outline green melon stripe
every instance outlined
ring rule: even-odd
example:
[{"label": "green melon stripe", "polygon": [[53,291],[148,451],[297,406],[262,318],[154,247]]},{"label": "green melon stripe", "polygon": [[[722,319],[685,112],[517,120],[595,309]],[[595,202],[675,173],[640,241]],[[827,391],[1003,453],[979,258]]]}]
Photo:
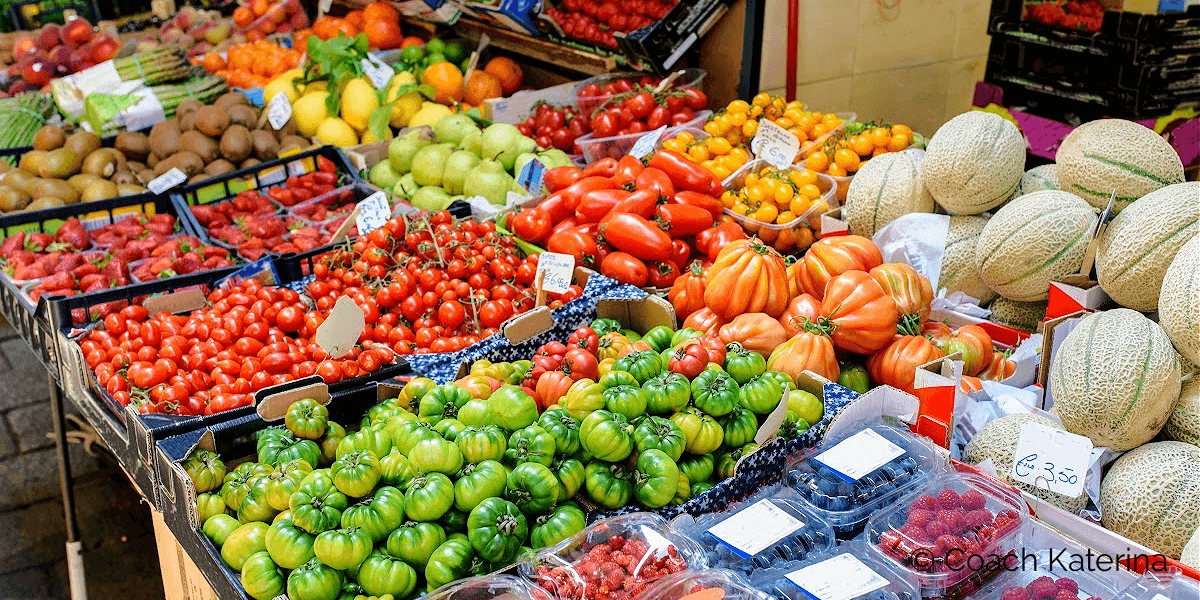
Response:
[{"label": "green melon stripe", "polygon": [[1144,362],[1143,369],[1138,381],[1137,392],[1125,410],[1118,417],[1116,421],[1119,427],[1124,423],[1126,419],[1137,404],[1144,390],[1145,381],[1153,354],[1154,347],[1153,328],[1147,319],[1147,331],[1148,345],[1146,351],[1146,358]]},{"label": "green melon stripe", "polygon": [[1181,495],[1185,498],[1191,498],[1195,492],[1188,493],[1191,486],[1185,485],[1182,486],[1178,483],[1180,479],[1185,483],[1192,480],[1191,478],[1183,477],[1176,480],[1176,485],[1173,486],[1167,504],[1159,514],[1158,518],[1154,520],[1154,527],[1156,535],[1162,527],[1164,519],[1178,515],[1175,507],[1180,504],[1178,500]]},{"label": "green melon stripe", "polygon": [[[1195,286],[1196,282],[1200,280],[1200,259],[1195,259],[1191,261],[1192,263],[1192,272],[1184,275],[1186,281],[1184,298],[1193,298],[1197,296]],[[1185,322],[1187,331],[1193,331],[1197,329],[1194,319],[1200,312],[1200,311],[1194,310],[1185,311],[1186,315]]]},{"label": "green melon stripe", "polygon": [[1196,221],[1192,220],[1174,231],[1168,236],[1161,240],[1150,248],[1140,257],[1126,266],[1125,268],[1120,270],[1114,277],[1114,279],[1119,278],[1124,275],[1126,271],[1135,266],[1147,258],[1151,254],[1155,252],[1169,241],[1177,236],[1186,229],[1196,225]]},{"label": "green melon stripe", "polygon": [[882,175],[880,184],[877,189],[872,216],[872,221],[871,228],[873,232],[878,230],[878,214],[880,210],[880,205],[883,193],[887,186],[891,168],[896,165],[893,159]]},{"label": "green melon stripe", "polygon": [[1009,281],[1005,282],[999,285],[1008,285],[1041,271],[1054,262],[1055,262],[1076,245],[1085,234],[1090,236],[1091,228],[1083,230],[1067,245],[1041,265],[1034,269]]},{"label": "green melon stripe", "polygon": [[[1111,191],[1107,192],[1096,191],[1085,187],[1077,183],[1072,183],[1073,187],[1083,192],[1087,195],[1099,198],[1107,199],[1111,195]],[[1118,202],[1131,202],[1140,198],[1140,196],[1123,196],[1119,195],[1114,199]]]},{"label": "green melon stripe", "polygon": [[1040,215],[1026,222],[1005,237],[996,244],[991,253],[980,265],[981,268],[995,255],[996,251],[1015,236],[1026,228],[1032,225],[1041,218],[1052,215],[1056,213],[1067,209],[1065,206]]},{"label": "green melon stripe", "polygon": [[[1085,386],[1083,397],[1090,398],[1090,381],[1092,377],[1090,368],[1091,360],[1091,351],[1094,345],[1095,335],[1099,322],[1099,317],[1093,318],[1088,335],[1084,360],[1085,360],[1084,380]],[[1093,413],[1093,422],[1096,422],[1095,416],[1098,416]]]},{"label": "green melon stripe", "polygon": [[1128,163],[1111,159],[1103,156],[1084,153],[1083,157],[1095,160],[1103,164],[1123,169],[1133,174],[1156,182],[1165,185],[1179,183],[1178,180],[1166,178],[1153,174],[1141,167]]}]

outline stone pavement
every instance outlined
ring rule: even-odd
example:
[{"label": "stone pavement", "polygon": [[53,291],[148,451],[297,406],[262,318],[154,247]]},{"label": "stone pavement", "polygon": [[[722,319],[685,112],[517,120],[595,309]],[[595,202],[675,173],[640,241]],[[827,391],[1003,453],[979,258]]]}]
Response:
[{"label": "stone pavement", "polygon": [[[54,446],[47,434],[53,432],[46,371],[11,327],[0,318],[0,430],[0,600],[58,598],[69,598],[65,561],[65,528]],[[75,481],[75,501],[84,546],[89,598],[159,599],[164,597],[149,507],[139,496],[110,456],[91,456],[78,444],[70,445]],[[68,400],[66,409],[69,414],[75,411]]]}]

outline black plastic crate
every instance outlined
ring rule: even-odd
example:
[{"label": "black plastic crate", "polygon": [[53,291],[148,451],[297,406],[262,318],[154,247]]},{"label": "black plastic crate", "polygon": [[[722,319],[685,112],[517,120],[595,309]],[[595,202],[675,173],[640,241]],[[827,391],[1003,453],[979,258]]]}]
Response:
[{"label": "black plastic crate", "polygon": [[1077,89],[1102,94],[1114,88],[1137,91],[1155,91],[1200,88],[1200,51],[1191,54],[1179,53],[1174,55],[1169,64],[1141,64],[1088,54],[1071,47],[1039,44],[1024,39],[1006,36],[994,36],[991,42],[988,59],[990,68],[1010,73],[1020,73],[1031,79],[1059,85],[1070,85]]},{"label": "black plastic crate", "polygon": [[1029,106],[1038,114],[1072,115],[1082,121],[1092,120],[1105,117],[1135,119],[1160,117],[1183,105],[1200,101],[1200,90],[1148,92],[1117,90],[1110,90],[1101,94],[1071,86],[1031,80],[1020,73],[1011,73],[989,68],[983,81],[997,85],[1004,89],[1005,106]]},{"label": "black plastic crate", "polygon": [[1111,10],[1105,12],[1099,31],[1070,30],[1064,27],[1024,19],[1024,0],[993,0],[990,11],[988,32],[992,35],[1003,34],[1031,34],[1041,38],[1086,47],[1089,52],[1104,56],[1123,55],[1139,60],[1154,60],[1168,56],[1200,41],[1200,6],[1190,5],[1186,11],[1149,14]]},{"label": "black plastic crate", "polygon": [[619,47],[631,63],[643,62],[655,71],[661,73],[670,71],[687,51],[698,47],[699,40],[715,25],[734,2],[730,0],[695,0],[691,2],[678,2],[666,15],[656,23],[616,37]]}]

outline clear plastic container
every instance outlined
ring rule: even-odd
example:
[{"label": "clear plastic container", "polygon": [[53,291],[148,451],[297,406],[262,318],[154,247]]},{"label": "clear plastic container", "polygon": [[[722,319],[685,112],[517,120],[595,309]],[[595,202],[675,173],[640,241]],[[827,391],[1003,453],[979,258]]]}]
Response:
[{"label": "clear plastic container", "polygon": [[[1055,595],[1061,590],[1067,590],[1080,599],[1112,600],[1125,586],[1113,585],[1118,578],[1110,576],[1120,574],[1116,569],[1107,571],[1082,569],[1072,570],[1069,566],[1074,559],[1072,555],[1079,555],[1079,561],[1086,561],[1083,548],[1026,548],[1007,565],[1003,573],[972,596],[972,600],[999,600],[1005,597],[1020,597],[1018,593],[1023,593],[1029,598],[1040,598],[1047,594]],[[1199,594],[1193,593],[1193,598],[1200,598]],[[1131,577],[1126,571],[1125,577]]]},{"label": "clear plastic container", "polygon": [[653,571],[649,576],[639,575],[637,583],[648,583],[663,576],[708,567],[703,550],[693,540],[676,532],[660,516],[650,513],[635,513],[598,521],[583,531],[555,545],[522,558],[520,565],[521,574],[554,597],[564,600],[603,600],[607,595],[597,580],[598,562],[621,564],[625,572],[607,572],[609,589],[616,585],[624,586],[634,573],[643,574]]},{"label": "clear plastic container", "polygon": [[[905,496],[889,507],[871,514],[865,534],[872,550],[912,573],[921,588],[923,598],[959,599],[975,593],[1001,573],[1003,558],[1010,554],[1019,557],[1019,548],[1029,521],[1026,505],[1016,490],[988,477],[963,474],[943,474],[932,478],[927,485]],[[981,561],[970,557],[975,555],[991,559]]]},{"label": "clear plastic container", "polygon": [[723,591],[722,600],[771,600],[766,594],[754,588],[746,578],[734,572],[723,569],[708,569],[699,571],[688,571],[666,576],[649,585],[646,589],[632,596],[632,600],[681,600],[697,592],[712,589]]},{"label": "clear plastic container", "polygon": [[849,174],[845,176],[826,176],[832,178],[836,185],[836,199],[839,205],[845,204],[849,186],[853,178],[854,174]]},{"label": "clear plastic container", "polygon": [[284,0],[271,5],[263,14],[246,26],[239,30],[243,32],[258,30],[265,36],[275,33],[288,33],[309,27],[311,23],[302,5],[300,0]]},{"label": "clear plastic container", "polygon": [[1200,583],[1182,574],[1180,570],[1174,567],[1168,567],[1167,571],[1163,572],[1148,571],[1139,579],[1116,595],[1113,600],[1180,600],[1194,600],[1200,597]]},{"label": "clear plastic container", "polygon": [[920,600],[920,591],[912,576],[892,563],[873,554],[860,543],[852,542],[840,546],[834,551],[803,561],[787,563],[755,574],[751,579],[752,585],[768,595],[779,600],[810,600],[814,597],[823,598],[822,590],[836,587],[840,600]]},{"label": "clear plastic container", "polygon": [[783,488],[751,498],[727,512],[704,515],[691,525],[682,527],[682,531],[705,549],[709,566],[728,569],[748,576],[755,571],[766,569],[786,562],[803,560],[813,555],[827,552],[835,543],[831,526],[815,512],[805,505],[794,490]]},{"label": "clear plastic container", "polygon": [[[619,135],[601,138],[595,138],[593,133],[589,133],[576,139],[576,143],[580,148],[585,161],[589,164],[606,157],[619,158],[627,155],[637,141],[650,132],[641,132],[632,134]],[[705,110],[697,113],[691,121],[672,127],[668,127],[664,132],[661,139],[672,137],[684,129],[695,129],[700,126],[712,115],[711,111]]]},{"label": "clear plastic container", "polygon": [[[727,208],[723,211],[743,227],[748,234],[757,236],[764,242],[784,254],[794,254],[804,252],[820,235],[820,215],[831,210],[839,205],[835,199],[835,183],[829,175],[817,174],[818,186],[823,195],[806,212],[790,222],[783,224],[767,223],[738,214]],[[724,190],[740,190],[747,175],[753,172],[758,172],[771,166],[764,160],[755,158],[729,176],[723,183]],[[804,171],[803,165],[792,165],[794,170]]]},{"label": "clear plastic container", "polygon": [[549,600],[549,594],[524,579],[508,575],[488,575],[459,580],[440,587],[424,596],[422,600]]},{"label": "clear plastic container", "polygon": [[829,139],[845,129],[848,124],[855,122],[857,118],[857,114],[853,112],[842,112],[833,114],[839,118],[841,123],[829,131],[813,140],[803,142],[797,154],[797,161],[802,161],[821,148],[825,143]]},{"label": "clear plastic container", "polygon": [[[321,223],[351,213],[356,203],[363,199],[380,190],[366,184],[357,183],[335,189],[287,208],[287,213],[311,223]],[[318,213],[322,206],[326,209],[323,216]]]},{"label": "clear plastic container", "polygon": [[[822,441],[813,454],[788,463],[788,483],[815,512],[831,524],[838,540],[852,539],[861,534],[871,513],[890,505],[903,495],[928,481],[939,470],[940,456],[928,442],[903,429],[877,422],[858,431]],[[847,467],[859,470],[851,473],[839,472]]]},{"label": "clear plastic container", "polygon": [[[576,98],[576,104],[581,113],[589,115],[609,98],[609,95],[586,96],[582,95],[584,89],[591,84],[596,84],[601,88],[610,83],[622,79],[630,79],[636,84],[646,74],[638,73],[610,73],[594,76],[582,81],[579,86]],[[684,70],[683,74],[675,79],[669,89],[688,87],[703,91],[703,84],[707,74],[706,70],[698,68],[690,68]]]}]

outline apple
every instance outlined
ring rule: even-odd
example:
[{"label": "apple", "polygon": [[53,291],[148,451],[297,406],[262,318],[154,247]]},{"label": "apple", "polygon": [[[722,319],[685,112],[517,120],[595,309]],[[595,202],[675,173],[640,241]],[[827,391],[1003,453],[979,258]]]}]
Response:
[{"label": "apple", "polygon": [[53,69],[47,61],[39,60],[35,60],[26,64],[22,71],[22,78],[32,86],[39,87],[46,85],[54,77]]},{"label": "apple", "polygon": [[36,38],[28,35],[20,35],[14,43],[13,52],[15,56],[20,57],[32,54],[38,50],[38,44]]},{"label": "apple", "polygon": [[217,44],[227,39],[232,31],[232,23],[228,21],[224,21],[219,24],[209,29],[205,34],[205,39],[212,44]]},{"label": "apple", "polygon": [[161,33],[160,39],[165,44],[175,44],[183,35],[183,30],[173,27]]},{"label": "apple", "polygon": [[15,94],[27,91],[33,87],[27,82],[22,79],[17,80],[10,85],[9,90],[10,94]]},{"label": "apple", "polygon": [[89,41],[92,37],[92,25],[84,18],[78,17],[69,21],[61,31],[60,34],[64,42],[73,48],[78,47]]},{"label": "apple", "polygon": [[69,74],[69,61],[71,53],[70,49],[64,45],[58,45],[49,52],[49,63],[53,65],[55,76],[57,77]]},{"label": "apple", "polygon": [[84,70],[85,66],[91,62],[91,50],[86,48],[77,48],[72,51],[67,63],[70,72],[75,73]]},{"label": "apple", "polygon": [[41,31],[38,37],[39,46],[48,51],[53,49],[61,44],[60,29],[58,25],[54,24],[47,24]]},{"label": "apple", "polygon": [[94,63],[101,63],[111,59],[116,55],[119,49],[119,43],[114,39],[106,35],[101,35],[94,40],[91,54],[91,58]]}]

